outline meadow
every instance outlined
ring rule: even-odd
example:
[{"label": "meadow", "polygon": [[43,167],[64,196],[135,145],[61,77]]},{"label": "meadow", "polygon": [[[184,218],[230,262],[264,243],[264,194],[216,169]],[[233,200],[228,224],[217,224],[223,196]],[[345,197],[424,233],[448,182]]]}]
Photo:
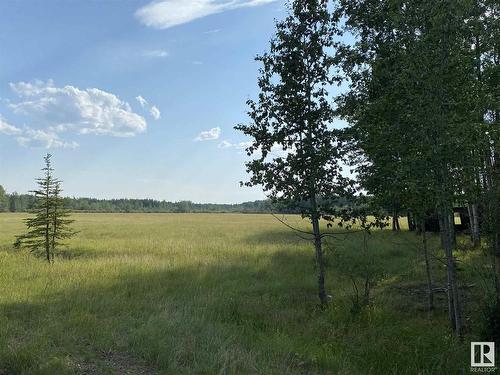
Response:
[{"label": "meadow", "polygon": [[[480,250],[468,250],[466,237],[460,239],[458,254],[467,320],[467,331],[463,343],[455,339],[448,325],[445,294],[437,294],[437,309],[430,314],[426,309],[424,261],[419,246],[420,238],[411,232],[377,231],[366,237],[362,234],[341,235],[329,241],[327,252],[327,287],[332,299],[326,311],[318,308],[313,247],[269,215],[217,214],[75,214],[75,228],[80,232],[57,257],[53,266],[25,251],[15,251],[12,247],[15,235],[23,232],[23,214],[0,214],[0,374],[360,374],[458,374],[470,372],[470,341],[481,338],[482,301],[488,294],[487,263]],[[438,286],[445,286],[445,271],[437,236],[431,236],[433,274]],[[357,303],[356,294],[362,295],[366,274],[372,286],[370,302],[366,307]],[[307,223],[294,216],[286,216],[291,224],[305,228]]]}]

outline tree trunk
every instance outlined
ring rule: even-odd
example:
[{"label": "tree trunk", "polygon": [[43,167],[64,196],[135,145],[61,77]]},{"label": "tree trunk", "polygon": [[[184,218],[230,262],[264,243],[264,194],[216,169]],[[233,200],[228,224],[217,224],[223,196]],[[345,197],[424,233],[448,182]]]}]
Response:
[{"label": "tree trunk", "polygon": [[495,153],[495,160],[493,168],[494,194],[492,201],[493,201],[493,214],[494,218],[493,233],[493,244],[495,268],[495,275],[496,305],[497,311],[500,311],[500,159],[499,161],[500,154]]},{"label": "tree trunk", "polygon": [[447,283],[448,305],[450,322],[457,336],[461,338],[462,332],[462,327],[461,312],[458,285],[456,275],[456,267],[453,253],[455,241],[454,224],[454,217],[453,210],[449,207],[445,207],[441,209],[440,221],[445,254],[447,263]]},{"label": "tree trunk", "polygon": [[434,309],[434,303],[433,284],[431,271],[428,251],[428,247],[427,240],[425,224],[425,217],[421,222],[422,244],[425,261],[427,281],[428,291],[428,306],[430,312]]},{"label": "tree trunk", "polygon": [[416,227],[413,214],[410,210],[408,210],[407,215],[408,227],[409,231],[415,231],[416,229]]},{"label": "tree trunk", "polygon": [[318,295],[322,306],[326,306],[328,303],[325,287],[325,267],[323,255],[321,234],[319,224],[319,219],[317,214],[314,214],[312,218],[312,223],[314,236],[314,240],[316,261],[318,268],[318,274],[317,278],[318,282]]},{"label": "tree trunk", "polygon": [[474,243],[474,221],[473,216],[474,214],[472,210],[472,204],[469,203],[467,207],[469,216],[469,222],[470,232],[471,242]]},{"label": "tree trunk", "polygon": [[471,233],[471,238],[474,248],[476,248],[480,247],[481,241],[480,233],[479,214],[479,205],[476,203],[472,204],[469,204],[468,210],[469,212],[470,227]]},{"label": "tree trunk", "polygon": [[392,230],[395,231],[400,231],[399,218],[398,213],[396,209],[393,210],[392,223]]},{"label": "tree trunk", "polygon": [[444,251],[445,247],[445,240],[446,242],[445,233],[445,226],[443,217],[441,212],[438,212],[438,218],[440,231],[440,239],[441,247]]}]

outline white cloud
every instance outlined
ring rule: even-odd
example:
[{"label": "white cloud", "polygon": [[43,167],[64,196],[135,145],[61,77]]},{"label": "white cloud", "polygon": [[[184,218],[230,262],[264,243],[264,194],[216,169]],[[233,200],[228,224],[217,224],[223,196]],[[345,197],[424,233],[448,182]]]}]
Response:
[{"label": "white cloud", "polygon": [[[56,87],[51,79],[46,82],[37,80],[29,82],[10,83],[11,90],[20,97],[18,101],[8,101],[8,107],[17,115],[25,116],[25,122],[30,125],[21,129],[10,124],[0,116],[0,133],[15,136],[18,143],[23,146],[30,147],[59,148],[75,148],[79,146],[76,141],[62,139],[77,134],[92,134],[122,137],[132,137],[147,130],[146,120],[141,116],[133,112],[129,104],[111,93],[96,88],[82,89],[72,86]],[[147,105],[147,101],[141,97],[136,97],[142,106]],[[159,111],[155,111],[154,116],[159,116]]]},{"label": "white cloud", "polygon": [[143,98],[143,97],[139,95],[139,96],[136,97],[137,102],[138,101],[142,108],[145,108],[148,104],[147,100]]},{"label": "white cloud", "polygon": [[220,137],[221,133],[221,127],[211,128],[210,130],[201,132],[195,140],[196,141],[203,141],[216,140]]},{"label": "white cloud", "polygon": [[4,120],[2,116],[0,114],[0,134],[11,135],[17,135],[21,133],[22,132],[21,129],[18,128],[10,124],[5,120]]},{"label": "white cloud", "polygon": [[150,109],[150,113],[152,117],[156,120],[159,120],[161,116],[161,112],[160,111],[156,106],[152,106]]},{"label": "white cloud", "polygon": [[257,6],[273,2],[276,0],[162,0],[160,1],[154,1],[138,9],[135,14],[139,21],[148,27],[152,27],[158,29],[165,29],[192,21],[206,16],[240,8]]},{"label": "white cloud", "polygon": [[227,148],[233,148],[239,150],[244,150],[252,145],[253,142],[250,141],[246,142],[232,143],[226,140],[223,140],[223,141],[219,143],[218,148],[224,149]]},{"label": "white cloud", "polygon": [[158,49],[156,50],[149,50],[144,52],[143,55],[143,56],[150,57],[160,57],[158,58],[168,57],[169,55],[169,54],[166,50]]},{"label": "white cloud", "polygon": [[79,145],[75,142],[66,142],[61,140],[54,130],[49,130],[47,131],[39,129],[26,128],[23,130],[7,123],[0,114],[0,133],[8,135],[15,136],[19,145],[27,147],[43,147],[48,149],[51,148],[77,148]]},{"label": "white cloud", "polygon": [[136,97],[137,102],[138,101],[142,108],[149,110],[150,115],[156,120],[159,120],[161,116],[161,113],[159,109],[154,105],[150,105],[148,101],[140,95]]},{"label": "white cloud", "polygon": [[22,82],[9,84],[13,91],[18,94],[21,99],[18,103],[8,105],[16,114],[23,114],[31,118],[32,122],[54,132],[66,132],[71,131],[81,134],[87,134],[108,135],[120,137],[130,137],[147,131],[147,124],[144,118],[132,111],[130,105],[113,94],[96,88],[92,88],[83,90],[73,86],[55,87],[52,81],[45,82],[35,81],[31,83]]},{"label": "white cloud", "polygon": [[17,141],[21,146],[30,147],[43,147],[48,149],[53,148],[69,148],[73,149],[79,147],[78,143],[74,142],[66,142],[61,140],[58,135],[54,132],[28,128],[23,134],[22,136],[17,137]]},{"label": "white cloud", "polygon": [[39,80],[35,80],[31,82],[19,82],[15,84],[11,83],[9,84],[11,88],[14,92],[20,96],[33,96],[38,94],[42,91],[44,87],[53,87],[54,85],[53,79],[46,82]]}]

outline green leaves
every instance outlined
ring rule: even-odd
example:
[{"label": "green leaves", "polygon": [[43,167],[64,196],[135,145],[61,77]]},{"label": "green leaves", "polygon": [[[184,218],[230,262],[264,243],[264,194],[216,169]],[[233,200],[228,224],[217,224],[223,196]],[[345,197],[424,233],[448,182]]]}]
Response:
[{"label": "green leaves", "polygon": [[345,19],[346,29],[357,37],[355,43],[344,45],[337,51],[351,89],[338,100],[340,115],[352,125],[351,136],[358,149],[352,156],[364,188],[374,197],[377,204],[387,208],[407,207],[422,212],[434,209],[439,198],[451,202],[461,199],[465,190],[470,187],[464,182],[472,180],[484,161],[475,156],[483,146],[485,135],[478,127],[478,118],[482,118],[478,103],[476,61],[472,53],[470,23],[475,1],[429,1],[411,2],[406,1],[340,0],[339,10]]},{"label": "green leaves", "polygon": [[260,93],[257,101],[248,100],[250,124],[242,124],[234,127],[253,139],[252,145],[245,151],[255,158],[245,164],[251,176],[246,186],[261,185],[271,199],[301,208],[304,216],[310,217],[312,206],[304,203],[317,198],[320,203],[319,212],[325,218],[329,217],[321,206],[321,202],[338,196],[347,197],[354,193],[353,181],[344,176],[341,169],[344,152],[340,146],[339,131],[331,127],[334,116],[333,104],[329,97],[329,87],[339,80],[334,71],[335,58],[331,53],[339,32],[335,15],[330,12],[328,1],[322,0],[292,1],[289,16],[276,24],[276,36],[272,39],[269,52],[255,58],[262,64],[258,81]]}]

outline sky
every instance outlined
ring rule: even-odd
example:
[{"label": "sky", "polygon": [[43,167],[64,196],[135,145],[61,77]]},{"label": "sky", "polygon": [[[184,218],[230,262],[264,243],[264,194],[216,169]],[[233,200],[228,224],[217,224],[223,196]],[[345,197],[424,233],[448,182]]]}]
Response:
[{"label": "sky", "polygon": [[274,29],[274,20],[285,17],[284,0],[146,0],[101,1],[95,0],[63,1],[64,0],[0,1],[0,183],[9,192],[24,193],[34,188],[34,179],[40,175],[44,154],[52,153],[57,176],[64,181],[63,188],[66,196],[109,198],[149,198],[172,201],[189,200],[197,202],[234,203],[265,198],[260,188],[240,187],[239,182],[247,179],[244,163],[247,159],[243,149],[248,139],[232,128],[239,123],[248,122],[246,100],[257,96],[258,63],[253,60],[255,56],[266,51]]}]

